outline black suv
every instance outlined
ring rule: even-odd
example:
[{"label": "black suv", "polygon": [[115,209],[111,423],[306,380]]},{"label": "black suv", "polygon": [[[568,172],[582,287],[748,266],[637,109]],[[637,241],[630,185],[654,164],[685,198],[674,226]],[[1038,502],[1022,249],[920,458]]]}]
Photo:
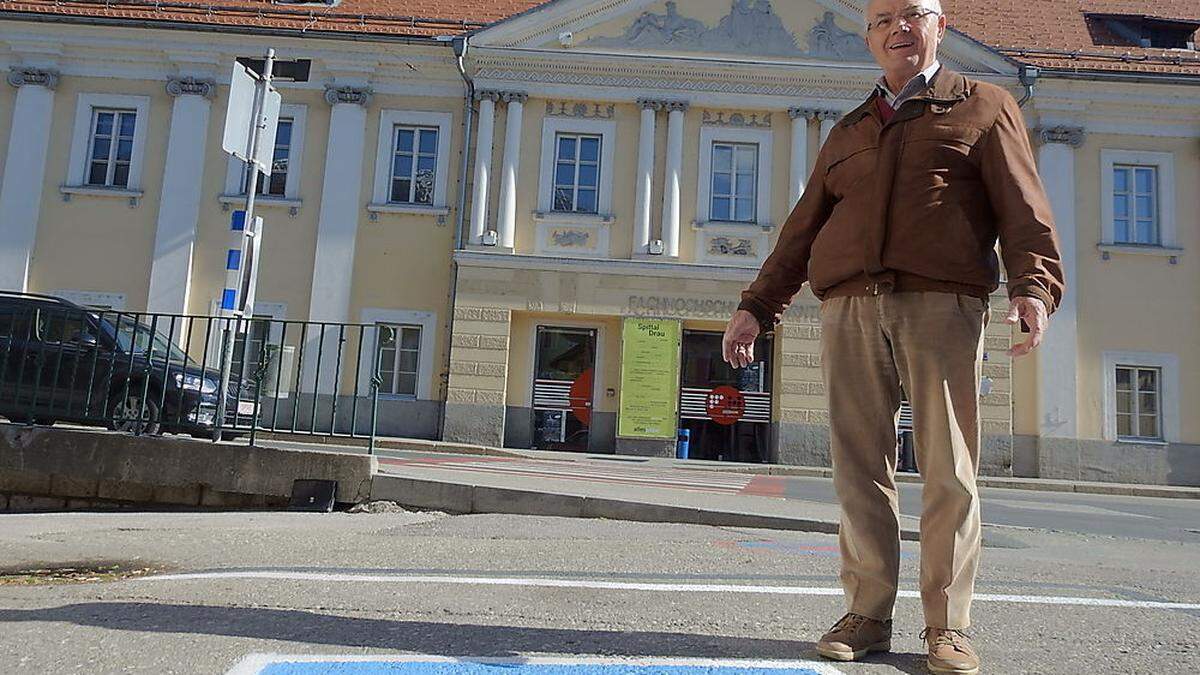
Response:
[{"label": "black suv", "polygon": [[[0,291],[0,415],[14,422],[52,424],[57,421],[103,425],[116,430],[153,434],[171,432],[211,436],[216,416],[220,378],[219,370],[198,365],[170,339],[171,332],[186,319],[88,309],[56,297]],[[237,378],[231,378],[225,427],[249,422],[254,397],[243,395]],[[211,339],[221,340],[219,329]]]}]

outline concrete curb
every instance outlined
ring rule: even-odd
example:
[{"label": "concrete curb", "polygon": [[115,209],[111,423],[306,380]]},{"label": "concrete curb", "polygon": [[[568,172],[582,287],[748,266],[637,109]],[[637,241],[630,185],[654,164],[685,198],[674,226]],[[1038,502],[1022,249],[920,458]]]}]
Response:
[{"label": "concrete curb", "polygon": [[374,457],[358,454],[286,450],[211,443],[186,438],[134,436],[114,432],[0,425],[0,492],[18,496],[128,503],[228,507],[286,505],[295,479],[325,479],[338,481],[337,501],[347,503],[366,501],[379,461]]},{"label": "concrete curb", "polygon": [[[421,452],[512,458],[527,458],[519,452],[485,446],[421,439],[402,439],[391,438],[377,440],[374,448]],[[365,448],[370,445],[367,439],[346,437],[264,432],[258,432],[256,438],[261,440],[282,441],[339,447],[348,447]]]},{"label": "concrete curb", "polygon": [[[723,511],[651,502],[594,497],[565,493],[545,492],[477,485],[467,483],[419,479],[383,474],[375,474],[371,498],[375,500],[392,501],[409,508],[441,511],[457,514],[494,514],[589,518],[659,523],[696,524],[723,527],[755,528],[836,534],[839,528],[838,522],[816,519],[767,515],[748,512]],[[919,532],[906,529],[901,531],[901,538],[908,541],[919,541]]]},{"label": "concrete curb", "polygon": [[[980,476],[977,481],[980,487],[985,487],[1047,492],[1183,499],[1200,499],[1200,487],[1126,484],[1091,481],[993,476]],[[376,444],[376,448],[421,452],[538,460],[548,459],[544,454],[513,449],[503,449],[485,446],[416,439],[381,439]],[[825,467],[738,464],[682,460],[668,460],[661,465],[688,470],[780,476],[832,478],[832,469]],[[311,437],[286,434],[260,433],[258,438],[341,446],[366,447],[366,440],[318,436]],[[920,483],[924,480],[917,474],[898,473],[895,480],[901,483]],[[588,460],[589,454],[576,457],[554,457],[559,461]]]}]

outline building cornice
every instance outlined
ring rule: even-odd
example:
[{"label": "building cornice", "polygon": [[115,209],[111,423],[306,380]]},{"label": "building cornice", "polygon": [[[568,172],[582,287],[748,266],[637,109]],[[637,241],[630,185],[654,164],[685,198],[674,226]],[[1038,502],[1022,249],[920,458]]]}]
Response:
[{"label": "building cornice", "polygon": [[476,54],[473,61],[475,78],[493,88],[518,82],[536,91],[537,85],[606,88],[628,93],[623,97],[632,100],[646,97],[645,92],[687,92],[860,101],[877,80],[877,67],[860,64],[746,62],[690,58],[662,58],[644,55],[630,56],[552,52],[541,50],[490,50]]},{"label": "building cornice", "polygon": [[744,282],[754,281],[759,268],[687,263],[613,259],[593,259],[517,254],[503,254],[461,250],[455,252],[454,259],[458,264],[471,267],[588,273],[611,275],[617,274],[648,277],[683,278]]}]

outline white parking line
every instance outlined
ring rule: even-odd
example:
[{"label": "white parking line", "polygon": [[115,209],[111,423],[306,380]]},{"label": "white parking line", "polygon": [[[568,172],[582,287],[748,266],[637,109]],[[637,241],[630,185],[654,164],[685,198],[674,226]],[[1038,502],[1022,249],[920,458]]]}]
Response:
[{"label": "white parking line", "polygon": [[519,671],[521,666],[564,666],[583,667],[586,672],[602,672],[605,667],[663,668],[696,668],[702,673],[710,669],[731,668],[750,671],[773,670],[790,671],[816,675],[841,675],[841,671],[828,664],[812,661],[787,661],[684,658],[584,657],[567,657],[465,658],[427,655],[310,655],[250,654],[236,664],[226,675],[257,675],[271,665],[312,663],[319,664],[345,664],[350,663],[373,664],[477,664],[503,666]]},{"label": "white parking line", "polygon": [[[425,575],[392,575],[265,571],[229,571],[148,576],[127,580],[133,583],[160,581],[177,581],[227,579],[248,579],[290,581],[351,582],[410,584],[438,584],[559,588],[624,591],[714,593],[832,596],[841,596],[842,588],[822,587],[742,585],[736,584],[686,584],[627,582],[542,578],[464,577]],[[1141,609],[1200,610],[1200,603],[1141,601],[1101,598],[977,593],[973,596],[975,601],[1027,604],[1105,607]],[[899,590],[898,597],[920,598],[917,591]]]}]

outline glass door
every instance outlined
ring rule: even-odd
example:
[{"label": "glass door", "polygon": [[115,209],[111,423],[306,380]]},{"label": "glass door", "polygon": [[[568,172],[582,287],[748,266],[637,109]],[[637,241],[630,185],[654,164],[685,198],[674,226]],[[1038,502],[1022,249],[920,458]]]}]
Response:
[{"label": "glass door", "polygon": [[680,399],[680,428],[690,431],[689,458],[755,463],[770,462],[770,427],[772,401],[771,386],[771,356],[773,347],[771,336],[759,338],[755,345],[756,361],[745,368],[735,370],[722,360],[722,334],[717,332],[685,331],[683,335]]},{"label": "glass door", "polygon": [[575,451],[584,452],[588,450],[592,409],[596,344],[596,330],[590,329],[564,328],[539,326],[537,330],[533,390],[533,442],[535,449]]}]

